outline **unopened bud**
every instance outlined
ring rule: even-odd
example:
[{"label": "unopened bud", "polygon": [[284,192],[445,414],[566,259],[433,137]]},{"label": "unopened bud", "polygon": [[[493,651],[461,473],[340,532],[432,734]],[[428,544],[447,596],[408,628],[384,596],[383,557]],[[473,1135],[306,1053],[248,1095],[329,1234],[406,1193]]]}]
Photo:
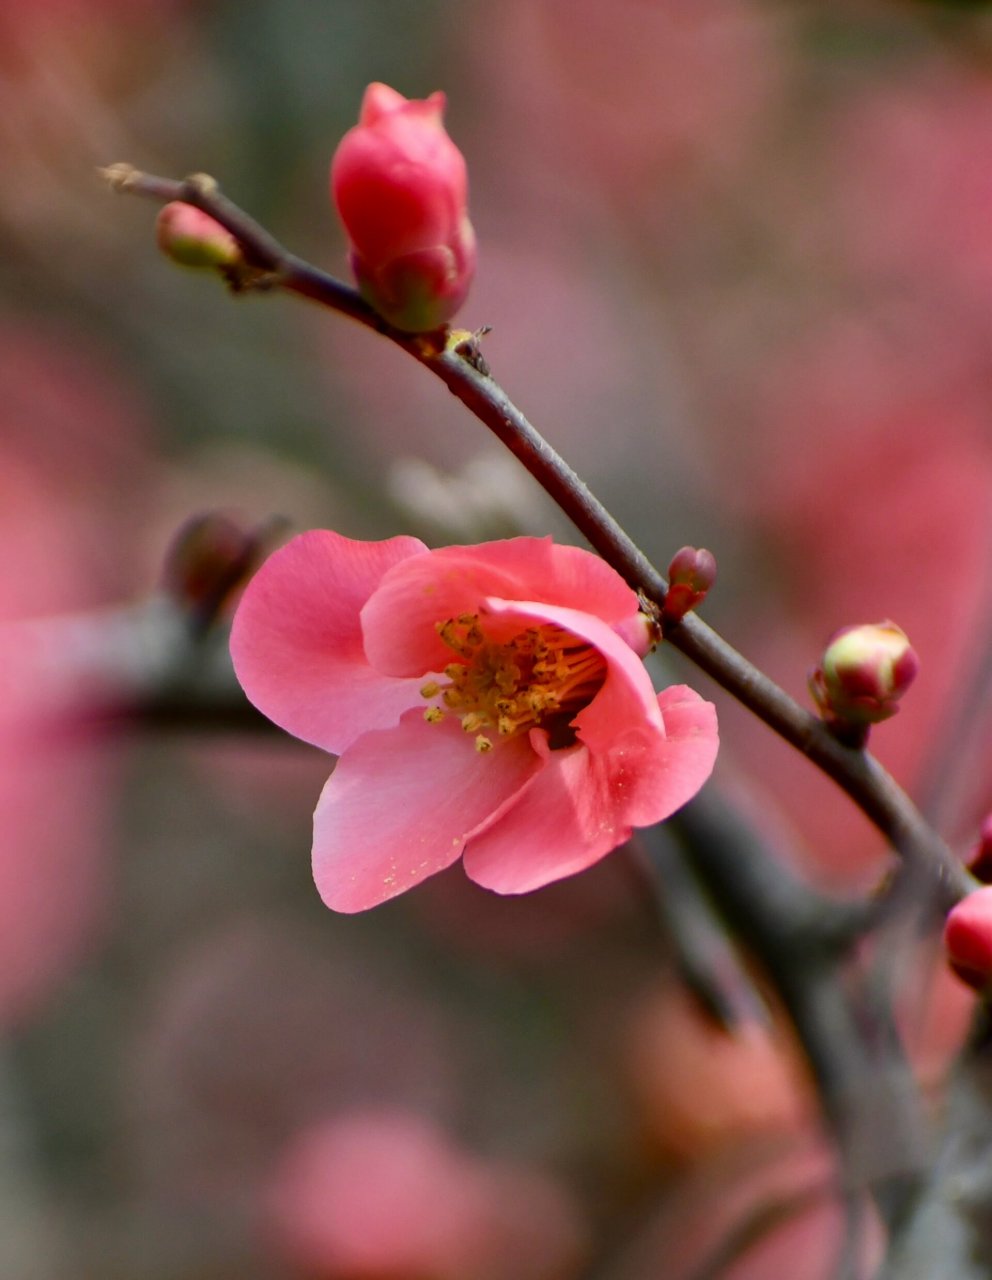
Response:
[{"label": "unopened bud", "polygon": [[944,930],[944,943],[949,964],[958,977],[978,991],[987,990],[992,982],[992,886],[978,888],[954,906],[947,917]]},{"label": "unopened bud", "polygon": [[897,703],[917,675],[919,664],[916,654],[902,629],[890,622],[844,628],[832,637],[818,666],[809,675],[809,687],[822,715],[827,721],[864,728],[893,716],[898,710]]},{"label": "unopened bud", "polygon": [[176,263],[193,268],[210,268],[223,271],[238,267],[243,261],[242,251],[235,237],[212,217],[194,206],[180,201],[174,201],[164,206],[159,212],[156,224],[157,242],[162,251]]},{"label": "unopened bud", "polygon": [[717,569],[715,557],[706,549],[687,546],[680,549],[673,558],[668,568],[669,586],[662,615],[663,623],[675,624],[703,601],[715,581]]},{"label": "unopened bud", "polygon": [[372,83],[365,92],[359,122],[341,140],[331,165],[331,193],[349,238],[351,267],[363,296],[382,317],[397,328],[413,333],[434,330],[449,320],[463,303],[474,274],[476,259],[475,235],[467,216],[467,173],[464,159],[441,123],[446,98],[438,91],[425,100],[409,100],[382,83]]},{"label": "unopened bud", "polygon": [[163,588],[189,618],[195,630],[204,630],[233,599],[235,592],[244,585],[260,562],[272,529],[247,530],[221,512],[210,512],[190,518],[180,529],[173,540],[166,555],[163,576]]}]

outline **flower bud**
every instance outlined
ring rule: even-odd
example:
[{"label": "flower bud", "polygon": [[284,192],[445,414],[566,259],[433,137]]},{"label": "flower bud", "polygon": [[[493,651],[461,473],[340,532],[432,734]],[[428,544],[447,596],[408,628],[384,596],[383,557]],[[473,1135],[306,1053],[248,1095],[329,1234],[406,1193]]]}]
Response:
[{"label": "flower bud", "polygon": [[717,568],[715,557],[707,550],[687,546],[680,549],[673,558],[668,569],[669,589],[666,595],[663,613],[663,623],[675,624],[702,602],[715,581]]},{"label": "flower bud", "polygon": [[157,242],[162,251],[175,262],[186,267],[229,270],[240,265],[243,259],[242,251],[235,237],[212,217],[194,206],[180,201],[174,201],[164,206],[159,212],[156,224]]},{"label": "flower bud", "polygon": [[445,95],[437,91],[425,100],[409,100],[382,83],[372,83],[366,90],[358,123],[341,140],[331,165],[331,193],[350,241],[350,264],[363,296],[388,323],[408,332],[426,332],[446,323],[464,302],[474,273],[476,258],[475,236],[467,215],[467,177],[465,160],[442,126]]},{"label": "flower bud", "polygon": [[848,627],[838,631],[829,642],[819,665],[809,675],[809,688],[825,720],[853,726],[867,726],[885,720],[898,712],[897,703],[918,673],[919,662],[906,634],[892,622]]},{"label": "flower bud", "polygon": [[238,590],[244,586],[264,556],[270,528],[247,530],[221,512],[208,512],[190,518],[178,531],[167,552],[163,574],[163,586],[167,594],[189,617],[194,630],[204,630],[231,601]]},{"label": "flower bud", "polygon": [[945,923],[944,942],[949,964],[958,977],[978,991],[986,990],[992,982],[992,885],[978,889],[964,898],[952,908]]}]

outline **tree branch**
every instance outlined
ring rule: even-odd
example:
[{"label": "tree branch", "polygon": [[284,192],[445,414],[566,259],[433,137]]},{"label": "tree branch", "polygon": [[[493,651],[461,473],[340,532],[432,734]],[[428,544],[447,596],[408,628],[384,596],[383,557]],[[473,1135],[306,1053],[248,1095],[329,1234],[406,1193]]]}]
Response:
[{"label": "tree branch", "polygon": [[[165,202],[183,200],[213,217],[237,238],[248,262],[265,274],[265,286],[296,294],[342,314],[382,334],[434,373],[513,453],[571,519],[593,548],[660,612],[668,584],[610,514],[489,375],[468,332],[443,329],[430,334],[412,335],[393,329],[349,286],[289,253],[269,233],[223,195],[214,179],[201,174],[177,181],[145,174],[126,164],[115,164],[101,171],[114,190]],[[865,751],[842,745],[822,721],[804,709],[694,614],[690,614],[665,637],[701,669],[836,782],[913,867],[920,867],[939,901],[948,906],[975,886],[972,880],[890,776]]]},{"label": "tree branch", "polygon": [[[928,1160],[928,1132],[915,1083],[892,1024],[889,1009],[867,998],[865,990],[843,971],[851,941],[866,924],[871,904],[834,900],[811,889],[767,853],[758,838],[718,796],[703,792],[664,825],[682,842],[691,866],[732,933],[762,969],[792,1022],[813,1074],[825,1116],[838,1145],[848,1188],[870,1190],[890,1227],[897,1227],[909,1210]],[[653,828],[640,834],[644,844],[651,852],[665,829]]]}]

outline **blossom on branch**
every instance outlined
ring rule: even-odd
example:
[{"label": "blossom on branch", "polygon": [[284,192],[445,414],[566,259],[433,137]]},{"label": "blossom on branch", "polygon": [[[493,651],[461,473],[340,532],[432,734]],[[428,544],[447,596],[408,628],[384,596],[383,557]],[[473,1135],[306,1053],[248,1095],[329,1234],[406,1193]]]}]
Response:
[{"label": "blossom on branch", "polygon": [[342,138],[331,165],[331,194],[349,238],[351,267],[364,297],[376,311],[395,327],[412,333],[433,330],[451,319],[465,300],[475,271],[477,241],[467,215],[467,176],[465,160],[442,126],[445,97],[438,91],[425,100],[409,100],[382,83],[372,83],[365,92],[358,124]]},{"label": "blossom on branch", "polygon": [[250,582],[235,617],[230,646],[238,677],[250,700],[282,728],[341,757],[319,800],[314,819],[314,875],[326,904],[349,913],[379,904],[454,863],[462,853],[469,878],[500,893],[523,893],[584,869],[627,840],[633,829],[668,818],[697,792],[712,771],[718,743],[715,709],[684,685],[655,692],[642,661],[652,635],[635,594],[611,567],[589,552],[530,537],[430,550],[414,537],[360,543],[325,530],[302,534],[272,556]]}]

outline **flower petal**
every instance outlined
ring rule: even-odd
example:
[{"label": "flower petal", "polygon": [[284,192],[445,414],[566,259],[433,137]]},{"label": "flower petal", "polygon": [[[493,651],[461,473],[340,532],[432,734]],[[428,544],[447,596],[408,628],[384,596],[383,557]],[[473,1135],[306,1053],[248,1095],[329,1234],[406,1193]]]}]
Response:
[{"label": "flower petal", "polygon": [[395,725],[403,712],[418,702],[419,681],[384,677],[370,667],[363,651],[360,610],[388,570],[403,560],[424,558],[427,548],[416,538],[399,537],[380,542],[353,541],[330,531],[311,531],[294,539],[267,559],[247,587],[232,624],[231,651],[236,673],[250,701],[275,723],[304,740],[338,754],[363,732]]},{"label": "flower petal", "polygon": [[494,750],[481,755],[455,720],[428,725],[419,712],[411,711],[392,729],[368,733],[359,738],[340,759],[321,796],[314,817],[313,866],[317,887],[327,906],[344,913],[363,910],[387,900],[455,862],[469,834],[494,820],[512,804],[529,779],[543,768],[544,760],[525,738],[498,744]]},{"label": "flower petal", "polygon": [[445,103],[444,93],[435,93],[425,100],[408,100],[381,83],[367,89],[358,125],[347,132],[335,152],[330,173],[333,197],[352,244],[361,256],[375,264],[449,240],[465,216],[467,201],[467,172],[465,160],[447,133],[442,120]]},{"label": "flower petal", "polygon": [[[587,868],[629,838],[631,828],[618,819],[618,807],[610,801],[608,780],[586,748],[579,746],[548,752],[546,766],[510,809],[479,834],[472,837],[464,854],[464,869],[469,878],[486,888],[509,895],[527,892]],[[546,739],[546,735],[537,730],[532,737]]]},{"label": "flower petal", "polygon": [[452,657],[435,632],[435,623],[463,614],[477,612],[486,597],[525,601],[540,600],[591,615],[609,626],[629,623],[640,610],[636,595],[610,566],[593,554],[574,547],[556,545],[548,538],[523,537],[471,547],[446,547],[404,562],[387,573],[361,614],[368,660],[377,670],[397,677],[441,670]]},{"label": "flower petal", "polygon": [[666,737],[665,746],[652,754],[651,769],[643,771],[636,799],[627,811],[633,826],[651,826],[669,816],[695,795],[710,776],[720,747],[716,708],[688,686],[668,686],[658,696],[658,703],[664,721]]},{"label": "flower petal", "polygon": [[678,685],[658,696],[666,733],[653,724],[632,724],[597,753],[582,745],[548,752],[543,731],[530,734],[536,750],[547,754],[547,765],[511,807],[469,842],[464,859],[466,874],[477,883],[501,893],[523,893],[585,869],[629,838],[633,827],[652,825],[671,815],[696,794],[713,769],[718,743],[714,708],[689,689]]}]

